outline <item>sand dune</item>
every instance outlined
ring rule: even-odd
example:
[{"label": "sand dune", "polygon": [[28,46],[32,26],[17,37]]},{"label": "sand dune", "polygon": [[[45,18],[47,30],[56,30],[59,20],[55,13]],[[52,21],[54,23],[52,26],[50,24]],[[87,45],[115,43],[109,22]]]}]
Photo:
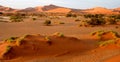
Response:
[{"label": "sand dune", "polygon": [[[4,48],[1,50],[0,51],[1,54],[0,55],[1,59],[11,59],[23,56],[42,56],[40,57],[47,56],[59,56],[70,53],[77,51],[82,51],[80,52],[85,51],[83,50],[88,48],[78,39],[73,37],[61,37],[56,35],[47,37],[46,36],[42,36],[38,34],[39,35],[26,35],[21,37],[13,38],[6,40],[4,41],[6,42],[2,42],[0,46],[0,48]],[[8,47],[9,45],[10,49],[8,51]]]},{"label": "sand dune", "polygon": [[106,62],[120,62],[120,55],[116,55],[118,56],[112,56],[114,57],[107,59],[109,60],[103,61]]},{"label": "sand dune", "polygon": [[97,13],[102,14],[113,14],[112,10],[107,9],[107,8],[100,7],[97,7],[84,11],[88,13],[99,14]]},{"label": "sand dune", "polygon": [[52,12],[55,13],[53,12],[57,13],[55,12],[64,13],[72,12],[79,13],[85,13],[98,14],[118,14],[120,12],[119,8],[111,9],[109,9],[101,7],[97,7],[89,9],[83,9],[85,10],[79,9],[70,8],[58,6],[50,4],[51,5],[40,6],[34,7],[30,7],[23,9],[15,9],[8,7],[0,6],[0,11],[3,12],[9,12],[7,11],[12,12],[35,12],[33,13],[38,12]]},{"label": "sand dune", "polygon": [[58,9],[54,9],[46,11],[46,12],[50,12],[53,13],[51,12],[58,13],[67,13],[71,11],[70,9],[66,8],[56,8]]}]

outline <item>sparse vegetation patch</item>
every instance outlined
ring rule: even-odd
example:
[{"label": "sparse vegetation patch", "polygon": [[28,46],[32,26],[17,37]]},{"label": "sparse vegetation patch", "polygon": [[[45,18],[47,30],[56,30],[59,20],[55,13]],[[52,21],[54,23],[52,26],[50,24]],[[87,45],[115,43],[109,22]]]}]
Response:
[{"label": "sparse vegetation patch", "polygon": [[54,33],[53,35],[61,37],[64,37],[64,34],[59,32]]},{"label": "sparse vegetation patch", "polygon": [[6,46],[6,48],[4,52],[3,51],[3,55],[8,53],[11,49],[13,47],[9,46]]},{"label": "sparse vegetation patch", "polygon": [[44,24],[47,26],[49,26],[51,24],[51,20],[45,20]]}]

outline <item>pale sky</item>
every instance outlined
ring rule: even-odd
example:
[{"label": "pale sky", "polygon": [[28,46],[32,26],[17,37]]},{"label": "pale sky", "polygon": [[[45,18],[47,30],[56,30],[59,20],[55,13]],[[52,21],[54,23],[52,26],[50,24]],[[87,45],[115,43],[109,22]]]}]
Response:
[{"label": "pale sky", "polygon": [[42,6],[52,4],[65,7],[74,8],[79,9],[83,9],[95,7],[102,7],[111,8],[115,8],[120,7],[120,0],[0,0],[0,5],[14,8],[21,9],[29,7]]}]

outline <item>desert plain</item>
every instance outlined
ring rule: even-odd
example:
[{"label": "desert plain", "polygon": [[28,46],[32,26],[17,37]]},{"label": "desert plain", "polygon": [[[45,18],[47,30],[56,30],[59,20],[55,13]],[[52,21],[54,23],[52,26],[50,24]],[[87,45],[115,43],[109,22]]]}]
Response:
[{"label": "desert plain", "polygon": [[[9,13],[1,14],[0,19],[0,62],[120,62],[120,17],[119,12],[114,13],[110,10],[108,10],[104,8],[99,7],[98,9],[88,10],[88,14],[87,12],[86,14],[87,10],[83,11],[79,14],[76,12],[70,12],[70,8],[69,10],[64,8],[56,8],[58,9],[53,8],[52,10],[46,11],[45,16],[44,16],[42,11],[42,16],[41,16],[37,14],[37,15],[32,12],[30,12],[34,14],[26,15],[26,11],[23,16],[23,12],[19,12],[17,9],[18,12],[14,14],[10,15],[5,15]],[[100,21],[106,18],[105,21]],[[26,9],[22,10],[20,11],[25,11],[25,10]],[[51,12],[55,12],[55,16],[54,13],[51,13]],[[53,4],[52,7],[54,7]],[[49,7],[48,5],[47,8]],[[65,9],[65,14],[64,12]],[[62,11],[62,16],[61,14]],[[22,18],[23,20],[20,19]]]}]

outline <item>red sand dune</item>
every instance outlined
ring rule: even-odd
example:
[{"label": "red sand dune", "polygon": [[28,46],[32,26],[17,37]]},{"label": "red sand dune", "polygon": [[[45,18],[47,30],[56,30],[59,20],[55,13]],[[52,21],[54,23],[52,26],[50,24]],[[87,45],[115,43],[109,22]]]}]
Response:
[{"label": "red sand dune", "polygon": [[[9,40],[4,41],[6,42],[1,43],[0,48],[3,48],[1,49],[0,50],[1,55],[0,53],[0,59],[12,59],[23,56],[25,57],[28,56],[35,56],[33,55],[38,56],[58,56],[62,54],[69,53],[75,51],[82,51],[87,48],[79,39],[71,37],[64,37],[54,36],[50,36],[49,38],[45,36],[37,35],[26,35],[24,38],[20,37],[15,40],[11,42],[9,42]],[[9,46],[12,48],[10,50],[6,52],[6,47]],[[19,39],[22,38],[21,40]],[[19,42],[17,41],[20,40]],[[21,42],[20,44],[18,43]]]},{"label": "red sand dune", "polygon": [[56,12],[63,13],[73,12],[80,13],[86,13],[99,14],[97,13],[102,14],[118,14],[120,12],[120,8],[110,9],[105,8],[101,7],[97,7],[90,9],[81,10],[79,9],[75,9],[63,7],[54,5],[50,4],[52,5],[40,6],[34,7],[30,7],[23,9],[15,9],[8,7],[0,6],[0,12],[51,12],[55,13],[53,12],[58,13]]},{"label": "red sand dune", "polygon": [[35,11],[39,12],[43,12],[42,7],[43,6],[38,6],[34,8],[37,10]]},{"label": "red sand dune", "polygon": [[47,12],[51,12],[54,13],[52,12],[57,13],[67,13],[71,11],[71,9],[65,8],[58,8],[54,9],[46,11]]},{"label": "red sand dune", "polygon": [[100,7],[94,7],[96,8],[89,9],[85,11],[83,11],[83,12],[96,14],[112,14],[116,13],[111,10],[106,8]]},{"label": "red sand dune", "polygon": [[118,55],[111,58],[108,58],[110,59],[103,61],[106,62],[120,62],[120,55]]}]

